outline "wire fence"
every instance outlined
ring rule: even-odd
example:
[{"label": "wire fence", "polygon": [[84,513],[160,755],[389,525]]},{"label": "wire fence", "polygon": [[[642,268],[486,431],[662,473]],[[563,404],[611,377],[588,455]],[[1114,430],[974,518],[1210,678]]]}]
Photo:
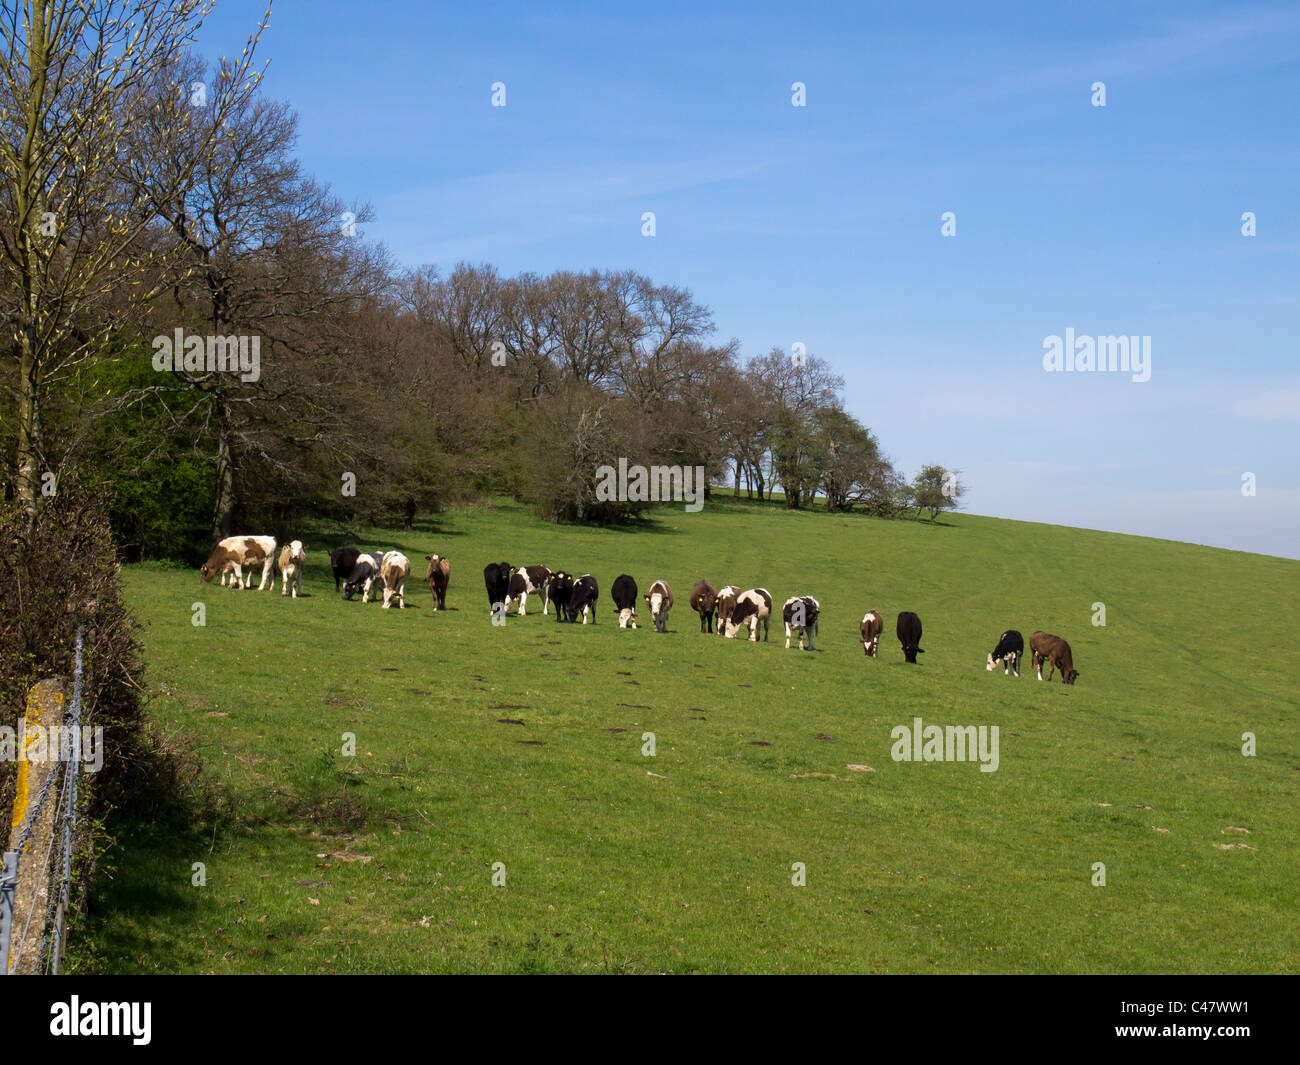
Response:
[{"label": "wire fence", "polygon": [[60,723],[56,749],[52,753],[57,760],[54,770],[46,772],[34,799],[27,801],[21,824],[16,827],[0,868],[0,964],[0,975],[26,971],[55,975],[62,971],[66,942],[66,915],[71,897],[73,849],[75,845],[82,752],[83,628],[77,631],[72,698]]}]

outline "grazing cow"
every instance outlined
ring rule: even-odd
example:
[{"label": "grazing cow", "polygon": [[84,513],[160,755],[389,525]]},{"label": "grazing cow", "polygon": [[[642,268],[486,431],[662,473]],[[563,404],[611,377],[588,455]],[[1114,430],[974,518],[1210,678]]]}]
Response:
[{"label": "grazing cow", "polygon": [[518,616],[526,616],[526,602],[529,594],[540,594],[543,602],[543,614],[546,615],[549,602],[548,589],[551,572],[545,565],[535,565],[520,568],[514,572],[509,581],[508,592],[505,602],[507,613],[513,600],[518,600]]},{"label": "grazing cow", "polygon": [[922,625],[919,616],[912,612],[901,612],[898,616],[896,630],[907,663],[916,664],[916,655],[925,651],[919,646],[922,635]]},{"label": "grazing cow", "polygon": [[883,631],[883,617],[878,610],[869,610],[864,615],[860,623],[860,631],[865,653],[868,657],[878,657],[878,650],[879,638]]},{"label": "grazing cow", "polygon": [[410,574],[410,562],[404,554],[395,550],[384,553],[381,562],[381,573],[384,585],[383,592],[383,609],[389,609],[393,598],[397,599],[399,608],[404,610],[404,585]]},{"label": "grazing cow", "polygon": [[290,593],[288,588],[292,587],[292,597],[296,598],[301,595],[302,574],[305,563],[305,548],[301,541],[295,540],[281,549],[278,561],[278,566],[282,582],[282,597]]},{"label": "grazing cow", "polygon": [[207,584],[216,576],[221,575],[223,582],[227,571],[231,576],[231,587],[240,588],[251,587],[251,572],[246,584],[243,579],[242,566],[250,569],[262,562],[262,577],[258,590],[265,590],[269,578],[273,587],[272,570],[276,545],[276,539],[268,536],[239,536],[223,539],[214,547],[208,560],[201,568],[201,579]]},{"label": "grazing cow", "polygon": [[499,609],[503,609],[509,592],[509,586],[513,570],[511,564],[503,563],[489,563],[483,571],[486,589],[489,601],[491,616],[496,617]]},{"label": "grazing cow", "polygon": [[1001,636],[994,650],[987,656],[986,671],[993,671],[1000,662],[1004,665],[1004,676],[1013,671],[1016,677],[1020,676],[1020,661],[1024,648],[1024,642],[1021,633],[1015,630],[1007,630]]},{"label": "grazing cow", "polygon": [[637,628],[635,613],[638,591],[636,582],[630,575],[622,574],[613,581],[611,594],[618,612],[618,623],[620,628]]},{"label": "grazing cow", "polygon": [[434,599],[433,611],[446,610],[445,598],[449,580],[450,568],[448,559],[437,554],[425,556],[429,564],[426,574],[426,580]]},{"label": "grazing cow", "polygon": [[702,634],[713,632],[714,618],[717,610],[718,594],[715,588],[706,580],[699,580],[693,586],[690,598],[690,606],[700,614],[700,630]]},{"label": "grazing cow", "polygon": [[654,629],[661,633],[665,633],[670,610],[674,604],[673,592],[667,582],[663,580],[656,580],[651,586],[645,596],[650,612]]},{"label": "grazing cow", "polygon": [[361,552],[354,548],[342,548],[334,551],[330,554],[331,567],[336,583],[336,593],[340,590],[341,582],[347,579],[356,565]]},{"label": "grazing cow", "polygon": [[741,591],[738,586],[726,585],[717,593],[716,606],[716,635],[724,636],[725,627]]},{"label": "grazing cow", "polygon": [[757,631],[761,624],[764,634],[764,642],[768,642],[768,637],[772,600],[771,594],[764,588],[754,588],[746,591],[737,596],[725,624],[725,636],[733,639],[742,626],[749,628],[749,642],[757,642]]},{"label": "grazing cow", "polygon": [[382,570],[382,555],[379,551],[368,554],[361,554],[344,584],[343,599],[348,602],[360,591],[363,603],[368,602],[368,593],[373,582],[380,579]]},{"label": "grazing cow", "polygon": [[557,571],[551,576],[548,587],[548,597],[550,602],[557,607],[556,616],[557,624],[567,620],[567,609],[573,590],[574,580],[571,575],[563,571]]},{"label": "grazing cow", "polygon": [[598,597],[598,583],[592,575],[585,574],[573,581],[572,588],[566,608],[567,620],[571,623],[575,623],[579,614],[582,614],[582,625],[587,624],[588,613],[593,624],[595,620],[595,613]]},{"label": "grazing cow", "polygon": [[1039,680],[1043,680],[1042,673],[1042,665],[1047,662],[1049,669],[1048,679],[1050,683],[1054,669],[1059,670],[1064,683],[1074,685],[1079,673],[1073,666],[1071,648],[1065,640],[1057,636],[1038,631],[1031,636],[1030,645],[1033,665]]},{"label": "grazing cow", "polygon": [[785,648],[790,649],[792,636],[798,633],[799,649],[803,649],[804,637],[806,632],[808,641],[808,651],[814,650],[813,641],[814,636],[819,630],[819,622],[820,605],[818,600],[810,596],[796,596],[788,599],[783,606],[783,617],[785,628]]}]

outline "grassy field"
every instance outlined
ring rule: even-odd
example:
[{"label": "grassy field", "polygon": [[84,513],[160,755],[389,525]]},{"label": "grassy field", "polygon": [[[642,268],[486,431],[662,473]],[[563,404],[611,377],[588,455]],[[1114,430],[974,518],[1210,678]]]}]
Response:
[{"label": "grassy field", "polygon": [[[150,564],[125,569],[126,598],[141,620],[157,727],[192,743],[204,766],[186,823],[115,823],[116,846],[73,951],[78,972],[1295,972],[1300,969],[1300,708],[1297,703],[1300,562],[1126,536],[953,514],[936,524],[800,513],[719,499],[697,515],[665,507],[651,526],[631,531],[554,527],[512,505],[458,510],[407,533],[370,530],[356,546],[405,550],[415,567],[406,611],[340,601],[328,572],[327,543],[311,540],[303,600],[201,585],[196,571]],[[791,594],[815,594],[824,606],[816,653],[784,650],[778,619],[768,645],[703,637],[685,601],[696,578],[770,588],[778,605]],[[594,573],[602,587],[598,623],[581,628],[534,615],[491,626],[481,568],[498,560]],[[890,730],[917,717],[927,724],[999,726],[1001,764],[893,762]],[[1012,678],[984,671],[985,656],[1005,628],[1054,631],[1072,643],[1078,685]],[[655,577],[670,580],[678,600],[667,634],[618,630],[608,588],[626,570],[645,591]],[[451,558],[450,611],[435,614],[421,577],[430,551]],[[919,665],[905,665],[892,626],[902,609],[919,612],[925,631]],[[878,661],[864,657],[856,625],[872,606],[887,618]],[[1243,756],[1243,732],[1257,736],[1257,755]],[[205,603],[206,625],[191,624],[193,603]],[[343,755],[344,733],[356,734],[356,757]],[[1093,626],[1094,603],[1105,604],[1106,626]],[[493,863],[504,863],[505,886],[493,886]]]}]

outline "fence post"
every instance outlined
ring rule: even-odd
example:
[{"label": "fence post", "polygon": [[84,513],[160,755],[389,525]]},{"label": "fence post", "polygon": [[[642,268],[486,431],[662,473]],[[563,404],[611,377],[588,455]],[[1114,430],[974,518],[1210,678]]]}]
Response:
[{"label": "fence post", "polygon": [[39,974],[49,887],[48,869],[42,869],[52,844],[59,805],[52,794],[55,774],[59,767],[57,730],[51,752],[49,739],[51,726],[62,727],[65,697],[62,682],[54,678],[38,682],[29,692],[24,721],[8,849],[24,860],[24,875],[19,878],[13,897],[9,951],[5,961],[5,971],[22,974]]}]

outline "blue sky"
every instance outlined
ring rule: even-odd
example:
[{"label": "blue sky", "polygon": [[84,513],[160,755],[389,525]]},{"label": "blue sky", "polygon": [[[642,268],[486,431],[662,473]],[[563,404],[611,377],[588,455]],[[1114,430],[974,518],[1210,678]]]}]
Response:
[{"label": "blue sky", "polygon": [[[372,203],[377,219],[363,230],[404,264],[490,262],[504,272],[629,268],[690,289],[748,356],[800,341],[846,379],[845,401],[909,476],[929,462],[959,468],[970,487],[962,508],[980,514],[1128,532],[1300,558],[1300,5],[1177,2],[1062,5],[695,3],[647,5],[495,3],[488,5],[277,1],[259,52],[270,63],[265,91],[298,110],[303,164],[346,199]],[[1127,373],[1046,373],[1044,338],[1075,334],[1151,336],[1151,380],[1136,384]],[[238,52],[265,4],[222,0],[199,37],[208,57]],[[656,212],[657,236],[641,236],[642,212]],[[790,105],[794,81],[806,83],[806,107]],[[491,107],[491,85],[506,84],[506,107]],[[940,235],[944,211],[956,213],[956,236]],[[1093,82],[1105,82],[1106,107],[1091,105]],[[1257,236],[1241,235],[1244,211],[1255,212]],[[1242,495],[1243,474],[1255,474],[1256,495]]]}]

